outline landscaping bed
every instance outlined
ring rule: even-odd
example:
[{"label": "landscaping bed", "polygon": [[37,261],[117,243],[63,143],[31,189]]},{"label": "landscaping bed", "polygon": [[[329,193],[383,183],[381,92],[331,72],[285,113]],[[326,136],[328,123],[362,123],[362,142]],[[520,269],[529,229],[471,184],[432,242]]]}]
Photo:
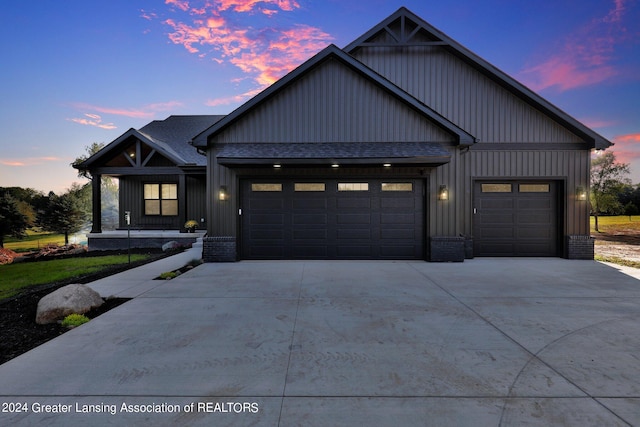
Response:
[{"label": "landscaping bed", "polygon": [[[106,268],[96,273],[77,278],[31,287],[12,297],[0,301],[0,365],[62,334],[69,330],[57,323],[45,325],[39,325],[35,323],[37,305],[39,300],[46,295],[63,286],[73,283],[88,283],[146,263],[155,261],[166,256],[175,254],[175,252],[167,254],[160,252],[152,253],[150,257],[142,261],[118,265]],[[103,305],[85,314],[88,318],[92,319],[129,300],[121,298],[106,299]],[[95,256],[95,252],[90,255]]]}]

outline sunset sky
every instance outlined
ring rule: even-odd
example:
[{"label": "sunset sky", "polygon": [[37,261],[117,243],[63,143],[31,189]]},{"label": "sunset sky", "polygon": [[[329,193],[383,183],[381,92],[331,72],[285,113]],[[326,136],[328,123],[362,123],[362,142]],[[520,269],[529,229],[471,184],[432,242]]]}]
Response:
[{"label": "sunset sky", "polygon": [[172,114],[226,114],[332,42],[342,48],[403,5],[475,53],[539,93],[555,105],[615,143],[613,150],[619,160],[631,163],[633,183],[640,183],[640,0],[561,0],[551,1],[459,0],[455,2],[418,1],[338,0],[317,1],[303,0],[111,0],[107,1],[75,0],[56,1],[8,2],[1,7],[0,46],[0,186],[20,186],[61,193],[74,182],[84,182],[69,165],[91,142],[110,142],[130,128],[140,128],[153,119],[163,119]]}]

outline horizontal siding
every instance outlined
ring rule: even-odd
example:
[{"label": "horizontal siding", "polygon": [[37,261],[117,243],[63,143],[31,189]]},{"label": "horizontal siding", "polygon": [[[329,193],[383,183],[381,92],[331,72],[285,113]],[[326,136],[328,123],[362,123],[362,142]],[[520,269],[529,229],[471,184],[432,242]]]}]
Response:
[{"label": "horizontal siding", "polygon": [[368,47],[360,49],[355,53],[355,57],[405,90],[483,142],[583,142],[580,138],[488,77],[457,57],[449,53],[442,47],[415,47],[400,49],[385,47]]},{"label": "horizontal siding", "polygon": [[336,60],[330,59],[282,90],[273,97],[255,108],[226,130],[215,136],[210,142],[367,142],[412,141],[454,142],[453,136],[435,125],[414,109]]}]

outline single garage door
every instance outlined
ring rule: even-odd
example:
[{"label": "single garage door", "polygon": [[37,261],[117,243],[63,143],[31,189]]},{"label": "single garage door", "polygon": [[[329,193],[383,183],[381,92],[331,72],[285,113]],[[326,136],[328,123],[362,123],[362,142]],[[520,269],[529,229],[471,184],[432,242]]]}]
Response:
[{"label": "single garage door", "polygon": [[557,256],[559,247],[558,238],[557,186],[555,182],[476,182],[474,188],[474,254],[480,256]]},{"label": "single garage door", "polygon": [[311,182],[298,180],[268,181],[244,180],[242,184],[241,251],[243,259],[424,259],[424,210],[423,183],[419,180],[319,180]]}]

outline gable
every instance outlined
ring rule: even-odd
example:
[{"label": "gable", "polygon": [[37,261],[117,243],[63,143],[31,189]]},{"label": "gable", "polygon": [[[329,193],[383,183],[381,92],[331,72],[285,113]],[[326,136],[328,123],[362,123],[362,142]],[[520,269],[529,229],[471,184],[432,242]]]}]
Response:
[{"label": "gable", "polygon": [[423,141],[455,143],[458,137],[436,123],[395,95],[334,57],[329,57],[245,113],[234,123],[212,137],[209,142],[293,143]]},{"label": "gable", "polygon": [[112,149],[108,154],[104,155],[101,162],[103,167],[116,167],[120,168],[125,167],[153,167],[176,166],[176,163],[167,158],[148,145],[133,137],[131,137],[119,146]]},{"label": "gable", "polygon": [[585,143],[594,148],[605,148],[611,145],[608,141],[521,84],[468,50],[406,9],[403,7],[345,48],[347,52],[463,129],[478,138],[479,142],[518,143]]}]

